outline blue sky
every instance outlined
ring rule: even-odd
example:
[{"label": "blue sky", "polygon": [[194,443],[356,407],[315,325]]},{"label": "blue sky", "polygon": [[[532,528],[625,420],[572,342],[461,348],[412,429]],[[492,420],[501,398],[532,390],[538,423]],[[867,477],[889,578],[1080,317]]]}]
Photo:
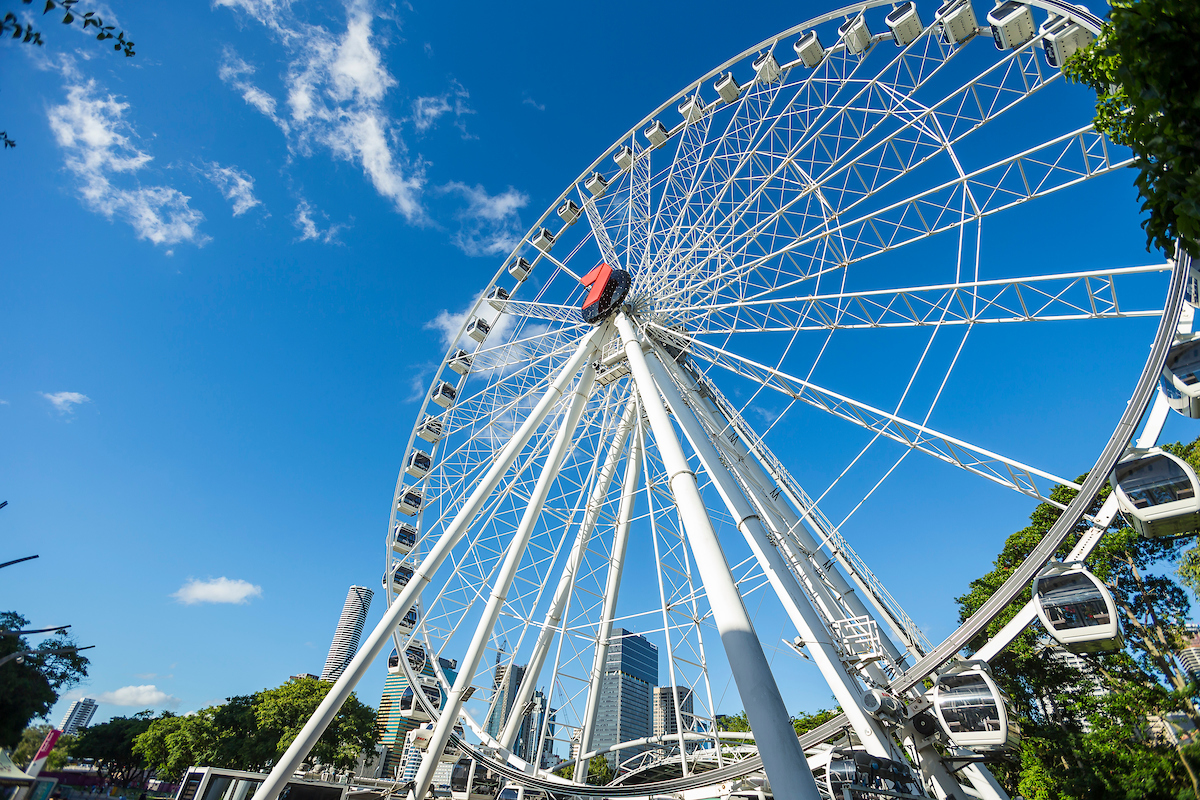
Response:
[{"label": "blue sky", "polygon": [[[531,223],[573,177],[635,122],[689,81],[744,48],[827,7],[765,2],[750,13],[719,3],[423,3],[221,0],[211,3],[89,5],[137,41],[137,56],[129,60],[47,17],[44,48],[0,43],[1,126],[19,145],[1,154],[7,180],[0,401],[3,560],[38,552],[41,558],[0,572],[0,607],[19,610],[38,626],[69,623],[80,643],[96,645],[87,684],[73,693],[100,699],[100,719],[154,706],[183,712],[279,683],[295,672],[319,672],[349,584],[378,588],[390,498],[421,393],[445,349],[438,315],[464,309]],[[1153,326],[1148,321],[1134,341],[1086,348],[1093,329],[1066,329],[1056,350],[1032,338],[1021,368],[982,350],[965,370],[978,389],[952,404],[942,426],[998,448],[1012,431],[1006,403],[1016,396],[1075,423],[1063,439],[1031,427],[1014,454],[1074,476],[1086,468],[1123,404]],[[957,616],[947,599],[961,592],[1031,510],[1024,499],[969,485],[945,500],[936,534],[890,509],[943,474],[918,467],[907,480],[886,485],[855,519],[884,579],[933,638],[950,632]],[[1147,264],[1129,172],[1101,183],[1104,215],[1071,216],[1084,194],[1063,194],[1061,218],[1076,255]],[[378,664],[359,686],[360,699],[377,705],[385,671]],[[891,462],[874,455],[866,461],[860,496]],[[826,690],[797,691],[796,710],[827,704]],[[1120,386],[1095,398],[1088,382],[1105,383],[1111,370]],[[1020,249],[1000,237],[996,258],[1020,259]],[[810,477],[826,484],[845,462]],[[1174,419],[1170,438],[1196,435]],[[1007,400],[992,400],[992,382],[1004,383]]]}]

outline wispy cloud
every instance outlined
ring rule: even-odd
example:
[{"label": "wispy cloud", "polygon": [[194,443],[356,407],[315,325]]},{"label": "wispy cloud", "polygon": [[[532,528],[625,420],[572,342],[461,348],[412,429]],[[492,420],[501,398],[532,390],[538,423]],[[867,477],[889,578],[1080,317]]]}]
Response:
[{"label": "wispy cloud", "polygon": [[522,101],[523,104],[532,106],[535,109],[539,111],[544,111],[546,107],[545,105],[537,102],[526,93]]},{"label": "wispy cloud", "polygon": [[214,184],[226,199],[231,202],[234,216],[240,216],[256,206],[261,205],[261,201],[254,196],[254,179],[247,173],[234,166],[222,166],[215,161],[203,165],[202,174]]},{"label": "wispy cloud", "polygon": [[154,684],[137,686],[125,686],[114,691],[101,693],[96,697],[97,703],[129,707],[177,709],[180,703],[180,699],[161,691]]},{"label": "wispy cloud", "polygon": [[380,52],[373,40],[372,23],[375,17],[369,3],[359,0],[348,0],[346,31],[337,34],[324,27],[298,22],[285,0],[216,0],[217,5],[240,9],[266,27],[290,53],[284,80],[286,100],[281,103],[249,80],[255,69],[227,47],[220,70],[220,78],[240,93],[247,102],[276,123],[289,139],[291,148],[307,156],[314,144],[326,147],[336,158],[359,165],[378,193],[392,202],[397,211],[411,222],[424,222],[425,212],[420,198],[425,180],[423,163],[409,160],[395,124],[383,107],[385,95],[397,82],[384,67]]},{"label": "wispy cloud", "polygon": [[300,232],[299,241],[320,241],[328,244],[337,242],[337,234],[348,225],[342,223],[330,224],[326,230],[320,230],[312,215],[315,210],[320,214],[308,201],[302,199],[297,207],[294,219],[294,225]]},{"label": "wispy cloud", "polygon": [[262,593],[261,587],[240,579],[229,579],[225,576],[205,581],[191,579],[171,596],[186,605],[206,603],[245,604],[253,597],[261,597]]},{"label": "wispy cloud", "polygon": [[190,198],[170,186],[142,186],[135,176],[152,160],[152,156],[135,146],[136,134],[124,115],[129,105],[102,91],[94,80],[68,85],[67,102],[49,109],[49,123],[58,144],[63,148],[66,169],[74,176],[80,196],[86,206],[110,219],[119,217],[131,225],[140,239],[147,239],[158,245],[186,242],[202,245],[209,239],[198,230],[204,214],[189,205]]},{"label": "wispy cloud", "polygon": [[466,201],[466,206],[455,214],[461,225],[453,240],[455,245],[469,256],[491,256],[508,254],[519,242],[521,234],[521,223],[518,212],[529,203],[528,196],[510,186],[507,190],[492,196],[480,185],[470,186],[460,182],[451,182],[440,188],[442,192],[458,196]]},{"label": "wispy cloud", "polygon": [[39,392],[40,395],[51,403],[55,410],[61,414],[68,415],[73,413],[74,407],[82,404],[91,402],[91,399],[82,393],[62,391],[64,392],[49,393]]},{"label": "wispy cloud", "polygon": [[412,124],[418,133],[425,133],[435,126],[439,118],[451,113],[454,118],[454,126],[459,129],[464,138],[475,138],[466,131],[465,117],[476,113],[467,104],[469,93],[458,81],[452,79],[450,90],[440,95],[419,97],[413,101],[413,109]]}]

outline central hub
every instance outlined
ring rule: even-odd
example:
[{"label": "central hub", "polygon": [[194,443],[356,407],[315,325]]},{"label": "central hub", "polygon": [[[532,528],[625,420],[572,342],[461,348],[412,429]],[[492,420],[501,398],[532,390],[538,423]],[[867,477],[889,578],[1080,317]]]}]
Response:
[{"label": "central hub", "polygon": [[620,306],[626,297],[633,282],[628,272],[611,266],[606,263],[601,263],[580,279],[581,284],[590,289],[582,304],[581,313],[584,320],[593,325],[598,324],[612,315]]}]

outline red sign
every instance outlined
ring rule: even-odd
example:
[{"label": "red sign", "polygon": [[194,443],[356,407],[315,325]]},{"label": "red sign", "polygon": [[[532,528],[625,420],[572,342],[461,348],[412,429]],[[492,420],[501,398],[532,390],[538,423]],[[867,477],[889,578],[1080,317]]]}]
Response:
[{"label": "red sign", "polygon": [[618,268],[614,268],[606,263],[601,263],[580,279],[581,284],[591,289],[582,303],[581,312],[585,321],[592,324],[597,324],[612,314],[624,300],[631,286],[631,279],[628,273]]}]

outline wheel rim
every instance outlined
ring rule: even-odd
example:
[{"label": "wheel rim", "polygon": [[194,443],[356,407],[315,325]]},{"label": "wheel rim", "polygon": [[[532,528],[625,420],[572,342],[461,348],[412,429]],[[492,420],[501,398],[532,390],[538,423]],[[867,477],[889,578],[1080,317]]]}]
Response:
[{"label": "wheel rim", "polygon": [[[827,48],[837,38],[832,21],[863,13],[875,32],[883,31],[881,4],[867,2],[811,20],[744,52],[685,88],[614,144],[543,214],[491,282],[513,290],[499,322],[479,347],[464,332],[471,316],[496,320],[495,307],[480,297],[445,359],[461,347],[473,353],[472,372],[460,379],[446,368],[435,381],[456,379],[459,400],[444,416],[445,436],[434,449],[412,432],[409,445],[433,454],[434,469],[419,481],[402,474],[397,487],[420,485],[425,491],[418,545],[407,557],[389,551],[386,576],[401,562],[417,563],[589,328],[577,315],[584,291],[576,279],[602,259],[629,270],[634,281],[626,307],[653,350],[686,351],[691,370],[675,377],[703,385],[728,423],[709,431],[753,442],[766,461],[774,457],[742,414],[762,393],[782,395],[1043,502],[1057,476],[946,435],[927,424],[967,338],[942,365],[925,366],[937,333],[1024,320],[1162,316],[1151,360],[1113,440],[1128,437],[1151,397],[1143,385],[1152,380],[1182,300],[1180,266],[1163,305],[1117,303],[1117,288],[1172,269],[1170,264],[994,277],[982,274],[978,241],[987,219],[1127,164],[1083,119],[1061,121],[1060,130],[983,159],[972,133],[1012,124],[1039,95],[1064,90],[1062,77],[1042,60],[1039,36],[1015,51],[997,53],[981,35],[959,47],[943,44],[928,29],[935,7],[920,7],[927,31],[904,49],[880,40],[860,59],[840,47],[812,71],[792,63],[791,42],[802,31],[818,29]],[[637,792],[668,791],[761,767],[752,757],[741,765],[711,737],[720,696],[709,667],[716,639],[687,543],[666,489],[667,474],[643,425],[620,432],[635,393],[630,377],[604,371],[617,346],[613,339],[599,355],[603,383],[591,393],[474,679],[477,699],[492,693],[496,664],[510,668],[527,660],[597,484],[608,484],[544,668],[542,706],[557,713],[536,735],[562,753],[571,745],[564,732],[585,722],[594,649],[625,469],[635,442],[642,452],[635,519],[642,555],[655,558],[653,602],[615,621],[656,638],[667,664],[663,684],[689,689],[693,711],[674,720],[711,745],[717,772],[638,785]],[[429,652],[451,658],[465,646],[566,412],[563,400],[421,598],[418,636]],[[839,331],[883,328],[932,331],[895,408],[902,407],[919,376],[941,387],[914,416],[828,388],[819,380],[829,345]],[[896,640],[882,673],[900,690],[912,685],[947,657],[945,643],[935,649],[841,540],[835,546],[880,598],[870,609]],[[941,247],[938,269],[902,281],[860,280],[905,247],[927,256]],[[750,63],[760,53],[787,53],[779,81],[751,81]],[[789,494],[808,525],[830,537],[838,533],[796,485]],[[737,102],[717,104],[711,80],[729,68],[744,86]],[[730,556],[745,595],[764,594],[762,569]],[[478,702],[467,706],[464,722],[485,743],[497,732]],[[698,92],[709,106],[705,115],[676,128],[678,103]],[[657,118],[669,122],[671,135],[664,147],[652,149],[642,131]],[[1095,29],[1098,20],[1062,3],[1037,3]],[[520,257],[532,262],[536,278],[516,285],[507,270]],[[549,224],[568,198],[582,208],[575,225]],[[606,192],[597,198],[585,186],[597,168],[609,179]],[[533,244],[544,225],[558,236],[548,254]],[[1110,443],[1094,467],[1106,474],[1120,448]],[[626,146],[632,149],[632,165],[620,170],[609,158]],[[720,384],[744,390],[749,401],[728,402]],[[622,436],[627,437],[606,477],[607,453]],[[725,508],[713,501],[709,513],[729,525]],[[435,668],[445,690],[453,676]],[[831,600],[815,589],[816,606]]]}]

